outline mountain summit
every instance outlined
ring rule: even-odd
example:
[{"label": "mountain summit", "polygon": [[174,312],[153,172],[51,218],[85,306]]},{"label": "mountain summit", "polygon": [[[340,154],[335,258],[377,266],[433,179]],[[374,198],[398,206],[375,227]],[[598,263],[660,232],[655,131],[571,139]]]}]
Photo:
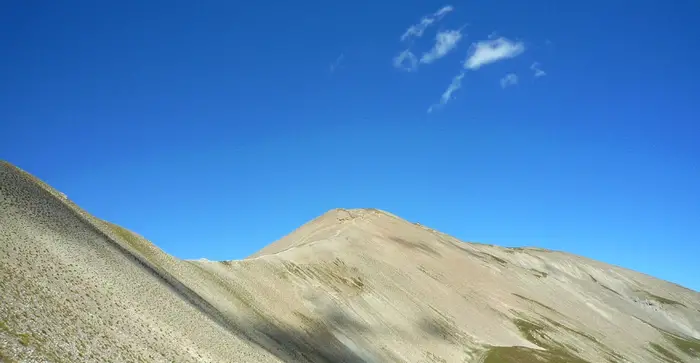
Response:
[{"label": "mountain summit", "polygon": [[8,163],[0,162],[0,361],[75,362],[496,362],[700,362],[700,293],[643,274],[571,254],[535,248],[508,248],[466,242],[377,209],[335,209],[321,215],[246,259],[230,261],[182,260],[168,255],[140,235],[90,215],[47,184]]}]

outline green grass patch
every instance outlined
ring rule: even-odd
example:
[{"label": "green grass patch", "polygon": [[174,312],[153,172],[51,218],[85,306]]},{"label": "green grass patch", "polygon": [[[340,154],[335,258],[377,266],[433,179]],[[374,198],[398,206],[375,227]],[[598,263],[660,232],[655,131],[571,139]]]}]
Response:
[{"label": "green grass patch", "polygon": [[667,362],[672,363],[681,362],[682,360],[676,355],[662,346],[656,343],[651,342],[650,345],[652,348],[652,352],[658,357],[662,359]]},{"label": "green grass patch", "polygon": [[[690,337],[686,337],[675,334],[664,329],[658,327],[648,322],[641,319],[637,319],[642,322],[654,328],[662,334],[665,339],[671,343],[678,349],[684,353],[692,357],[700,358],[700,340]],[[661,346],[655,343],[651,343],[652,347],[659,347]]]},{"label": "green grass patch", "polygon": [[31,334],[23,333],[19,333],[21,334],[17,334],[20,344],[21,344],[24,346],[28,346],[31,342],[32,338]]},{"label": "green grass patch", "polygon": [[591,363],[563,350],[540,350],[523,347],[491,347],[482,363],[541,363],[545,362],[550,363]]},{"label": "green grass patch", "polygon": [[665,338],[669,341],[677,348],[686,354],[692,357],[700,358],[700,340],[689,338],[682,337],[669,332],[663,331],[662,332]]},{"label": "green grass patch", "polygon": [[544,348],[550,343],[544,341],[543,336],[545,332],[546,328],[543,324],[533,322],[525,319],[516,318],[512,321],[527,340]]},{"label": "green grass patch", "polygon": [[[584,332],[579,331],[542,315],[542,320],[530,320],[520,317],[513,319],[514,323],[524,337],[529,341],[545,350],[540,350],[521,347],[494,347],[490,350],[484,363],[535,362],[556,362],[583,363],[588,362],[575,354],[580,352],[579,348],[552,340],[547,333],[554,330],[565,331],[571,334],[580,336],[599,346],[607,353],[609,362],[614,363],[620,360],[624,361],[620,355],[610,351],[594,337]],[[527,300],[536,302],[519,295],[515,295]]]}]

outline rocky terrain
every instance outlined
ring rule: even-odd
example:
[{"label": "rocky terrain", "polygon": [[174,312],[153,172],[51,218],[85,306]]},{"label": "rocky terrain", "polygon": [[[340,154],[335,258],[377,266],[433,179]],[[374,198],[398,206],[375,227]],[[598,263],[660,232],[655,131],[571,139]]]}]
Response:
[{"label": "rocky terrain", "polygon": [[5,162],[0,162],[0,362],[475,362],[494,363],[517,362],[700,362],[700,293],[640,273],[566,253],[534,248],[508,248],[460,241],[445,234],[376,209],[330,210],[247,259],[231,261],[183,260],[170,256],[136,233],[91,216],[59,192],[29,174]]}]

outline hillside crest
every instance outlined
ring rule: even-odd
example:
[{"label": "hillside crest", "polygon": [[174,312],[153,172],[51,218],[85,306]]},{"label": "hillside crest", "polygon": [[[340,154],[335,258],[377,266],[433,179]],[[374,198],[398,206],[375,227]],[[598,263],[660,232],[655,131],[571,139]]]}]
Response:
[{"label": "hillside crest", "polygon": [[185,261],[169,255],[141,236],[88,214],[63,194],[29,174],[5,162],[0,164],[0,361],[249,362],[448,362],[515,363],[554,362],[692,362],[700,360],[700,293],[643,274],[574,255],[531,248],[510,248],[463,242],[451,236],[377,209],[334,209],[315,218],[247,259],[232,261]]}]

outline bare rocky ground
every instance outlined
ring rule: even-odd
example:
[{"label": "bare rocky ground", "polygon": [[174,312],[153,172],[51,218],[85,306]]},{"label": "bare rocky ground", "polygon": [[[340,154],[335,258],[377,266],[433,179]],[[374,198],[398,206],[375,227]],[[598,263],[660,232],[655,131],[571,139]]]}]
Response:
[{"label": "bare rocky ground", "polygon": [[137,234],[91,216],[54,189],[8,163],[0,162],[0,362],[475,362],[494,363],[517,362],[700,362],[700,293],[643,274],[566,253],[533,248],[508,248],[465,242],[375,209],[331,210],[245,260],[228,261],[181,260],[168,255]]}]

